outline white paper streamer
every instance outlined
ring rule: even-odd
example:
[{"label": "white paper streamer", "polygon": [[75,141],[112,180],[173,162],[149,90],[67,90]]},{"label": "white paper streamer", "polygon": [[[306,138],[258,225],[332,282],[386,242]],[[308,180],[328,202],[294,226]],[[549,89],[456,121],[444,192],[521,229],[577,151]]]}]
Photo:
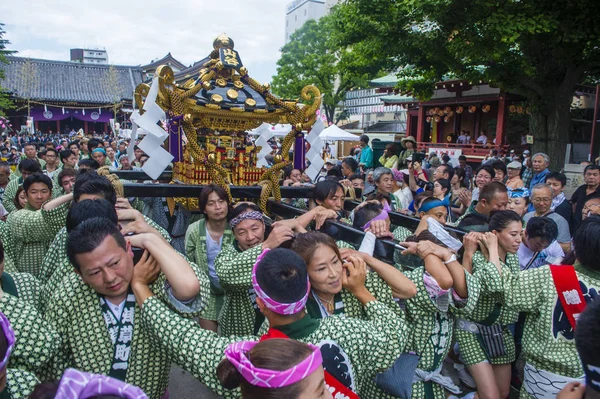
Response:
[{"label": "white paper streamer", "polygon": [[262,147],[257,157],[257,167],[269,166],[265,158],[272,151],[271,147],[267,141],[273,137],[272,126],[266,123],[264,123],[254,131],[259,134],[258,138],[255,142],[255,146],[259,146]]},{"label": "white paper streamer", "polygon": [[309,167],[305,172],[314,182],[324,165],[324,162],[321,155],[321,152],[324,146],[323,141],[318,137],[325,128],[325,126],[321,119],[318,119],[313,126],[309,134],[305,137],[306,141],[310,144],[310,148],[306,155],[306,159],[311,163]]}]

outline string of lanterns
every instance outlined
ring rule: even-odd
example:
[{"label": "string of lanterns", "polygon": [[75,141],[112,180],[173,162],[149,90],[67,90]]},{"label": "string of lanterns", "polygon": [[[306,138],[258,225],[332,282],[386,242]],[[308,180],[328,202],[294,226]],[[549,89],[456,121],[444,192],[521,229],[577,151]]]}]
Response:
[{"label": "string of lanterns", "polygon": [[[426,120],[427,123],[436,122],[434,123],[449,122],[455,114],[461,114],[465,112],[465,107],[459,105],[454,108],[447,106],[443,108],[437,107],[428,110]],[[510,113],[525,114],[530,115],[530,109],[521,105],[512,105],[508,107]],[[483,104],[480,110],[484,113],[489,113],[491,109],[491,105],[487,104]],[[471,105],[466,108],[467,112],[472,114],[476,112],[478,108],[476,105]]]}]

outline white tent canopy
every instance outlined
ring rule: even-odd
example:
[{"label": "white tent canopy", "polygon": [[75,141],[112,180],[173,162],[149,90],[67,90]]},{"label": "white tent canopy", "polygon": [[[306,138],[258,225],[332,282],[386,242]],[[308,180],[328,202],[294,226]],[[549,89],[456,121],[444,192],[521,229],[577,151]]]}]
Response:
[{"label": "white tent canopy", "polygon": [[[292,130],[292,126],[289,124],[280,124],[272,125],[266,124],[273,135],[273,137],[284,137]],[[257,129],[250,130],[247,134],[255,136],[260,135],[261,132]]]},{"label": "white tent canopy", "polygon": [[359,136],[348,132],[342,129],[335,125],[331,125],[322,131],[318,138],[324,141],[359,141]]}]

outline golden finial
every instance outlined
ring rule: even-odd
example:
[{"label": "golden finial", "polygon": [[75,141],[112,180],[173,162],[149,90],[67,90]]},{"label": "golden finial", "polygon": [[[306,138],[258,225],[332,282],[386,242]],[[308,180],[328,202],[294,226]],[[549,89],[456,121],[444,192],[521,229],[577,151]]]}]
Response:
[{"label": "golden finial", "polygon": [[213,48],[216,50],[223,48],[233,49],[234,47],[234,41],[224,33],[223,33],[217,37],[214,41],[213,44]]}]

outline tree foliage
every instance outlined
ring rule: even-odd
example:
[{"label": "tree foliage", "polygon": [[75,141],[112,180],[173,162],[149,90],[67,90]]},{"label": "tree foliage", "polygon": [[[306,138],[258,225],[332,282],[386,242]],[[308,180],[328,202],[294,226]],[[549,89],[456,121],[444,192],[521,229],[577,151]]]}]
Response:
[{"label": "tree foliage", "polygon": [[39,71],[36,64],[34,63],[28,58],[22,63],[18,72],[22,85],[22,91],[17,93],[19,97],[25,99],[27,102],[28,116],[30,116],[31,110],[31,100],[37,95],[40,85],[40,80],[41,82]]},{"label": "tree foliage", "polygon": [[428,99],[433,92],[434,83],[448,77],[478,82],[483,81],[507,91],[522,95],[529,101],[531,109],[530,128],[536,140],[537,148],[549,152],[554,166],[562,166],[564,146],[550,144],[568,142],[570,104],[576,83],[600,74],[600,29],[593,12],[596,2],[591,0],[570,0],[557,2],[548,0],[401,0],[348,0],[334,11],[334,38],[337,44],[356,47],[359,43],[365,59],[375,55],[381,58],[388,70],[398,71],[400,88],[424,100]]},{"label": "tree foliage", "polygon": [[318,87],[323,96],[323,107],[329,121],[335,122],[336,110],[339,103],[344,100],[345,94],[350,89],[366,85],[369,79],[373,78],[382,67],[376,63],[364,60],[358,52],[358,57],[353,51],[341,46],[335,46],[331,39],[333,26],[333,22],[330,16],[324,16],[319,21],[311,20],[307,21],[303,26],[291,35],[290,42],[281,49],[282,55],[278,62],[277,75],[273,77],[272,85],[275,93],[282,97],[291,98],[297,98],[301,92],[302,88],[312,84]]},{"label": "tree foliage", "polygon": [[[15,52],[6,49],[6,47],[9,43],[9,41],[3,38],[5,32],[3,29],[4,25],[0,23],[0,83],[5,77],[5,75],[2,66],[8,63],[8,59],[5,57]],[[6,111],[13,108],[14,106],[6,90],[0,85],[0,115],[6,115]]]}]

